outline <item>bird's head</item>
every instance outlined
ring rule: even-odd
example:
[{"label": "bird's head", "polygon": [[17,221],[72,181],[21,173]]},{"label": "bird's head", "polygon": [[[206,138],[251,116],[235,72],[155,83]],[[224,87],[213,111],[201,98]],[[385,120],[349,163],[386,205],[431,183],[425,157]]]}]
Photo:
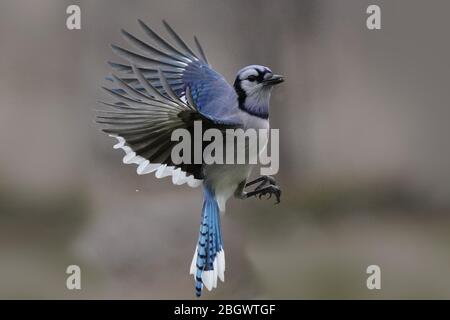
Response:
[{"label": "bird's head", "polygon": [[237,74],[234,84],[234,87],[238,96],[239,107],[251,114],[264,118],[268,118],[268,112],[270,96],[273,87],[278,84],[283,82],[285,80],[282,76],[274,74],[269,68],[258,65],[251,65],[241,69]]}]

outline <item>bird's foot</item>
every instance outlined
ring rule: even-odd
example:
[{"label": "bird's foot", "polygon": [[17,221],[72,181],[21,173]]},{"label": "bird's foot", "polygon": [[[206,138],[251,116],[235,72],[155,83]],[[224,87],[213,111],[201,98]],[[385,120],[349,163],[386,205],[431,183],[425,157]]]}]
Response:
[{"label": "bird's foot", "polygon": [[248,187],[257,183],[259,183],[255,190],[258,190],[262,188],[267,185],[272,185],[277,186],[276,182],[274,178],[270,176],[262,176],[258,178],[245,184],[245,187]]},{"label": "bird's foot", "polygon": [[270,199],[274,194],[276,198],[276,204],[280,203],[281,191],[279,187],[275,185],[267,185],[269,186],[260,187],[259,189],[257,188],[253,191],[245,193],[247,198],[254,196],[258,196],[259,200],[263,197],[267,198],[265,199]]}]

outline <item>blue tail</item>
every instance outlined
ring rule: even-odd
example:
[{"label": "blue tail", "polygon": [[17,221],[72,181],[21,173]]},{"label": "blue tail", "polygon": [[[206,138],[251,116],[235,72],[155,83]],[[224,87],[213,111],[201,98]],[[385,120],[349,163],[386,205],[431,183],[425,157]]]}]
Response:
[{"label": "blue tail", "polygon": [[201,296],[203,285],[209,290],[216,287],[218,277],[224,282],[225,260],[220,223],[220,214],[218,205],[213,192],[204,186],[204,200],[202,214],[202,219],[200,228],[198,244],[192,261],[190,273],[195,276],[195,292],[197,297]]}]

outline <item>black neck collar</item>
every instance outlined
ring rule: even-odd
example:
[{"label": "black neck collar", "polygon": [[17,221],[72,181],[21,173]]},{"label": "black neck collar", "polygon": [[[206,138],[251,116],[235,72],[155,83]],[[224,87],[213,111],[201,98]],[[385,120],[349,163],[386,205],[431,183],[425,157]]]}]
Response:
[{"label": "black neck collar", "polygon": [[264,119],[268,119],[269,116],[267,112],[259,112],[255,110],[250,109],[246,107],[245,103],[247,96],[245,92],[242,88],[238,79],[236,79],[234,83],[234,88],[237,94],[238,98],[238,107],[243,111],[253,116],[255,116]]}]

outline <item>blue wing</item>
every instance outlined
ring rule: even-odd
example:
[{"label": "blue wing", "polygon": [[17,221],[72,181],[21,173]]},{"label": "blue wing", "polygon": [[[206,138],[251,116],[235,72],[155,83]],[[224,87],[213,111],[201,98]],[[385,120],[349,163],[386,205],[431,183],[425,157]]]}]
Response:
[{"label": "blue wing", "polygon": [[223,76],[210,67],[204,51],[196,37],[194,39],[201,58],[196,55],[193,51],[165,21],[162,21],[166,29],[178,47],[174,46],[161,37],[143,22],[138,20],[146,36],[153,40],[152,45],[137,38],[126,31],[122,30],[124,36],[140,53],[133,52],[112,44],[113,51],[119,56],[127,61],[131,65],[109,62],[113,68],[123,73],[120,79],[137,90],[143,90],[131,66],[136,65],[148,82],[164,95],[168,95],[162,84],[158,75],[158,70],[162,71],[173,93],[182,100],[186,98],[186,88],[188,87],[199,112],[204,116],[217,123],[230,124],[239,124],[239,119],[236,115],[237,107],[237,96],[234,89],[228,83]]}]

